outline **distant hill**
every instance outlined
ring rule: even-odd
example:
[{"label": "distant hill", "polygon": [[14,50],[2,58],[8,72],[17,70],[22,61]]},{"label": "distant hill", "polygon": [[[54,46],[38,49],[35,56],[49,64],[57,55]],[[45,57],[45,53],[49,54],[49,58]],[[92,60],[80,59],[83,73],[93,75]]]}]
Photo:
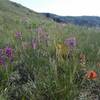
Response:
[{"label": "distant hill", "polygon": [[96,16],[74,16],[76,17],[70,16],[60,16],[55,14],[47,13],[41,13],[44,15],[49,18],[54,20],[55,21],[59,23],[71,23],[77,25],[86,26],[95,27],[93,26],[100,27],[100,17]]}]

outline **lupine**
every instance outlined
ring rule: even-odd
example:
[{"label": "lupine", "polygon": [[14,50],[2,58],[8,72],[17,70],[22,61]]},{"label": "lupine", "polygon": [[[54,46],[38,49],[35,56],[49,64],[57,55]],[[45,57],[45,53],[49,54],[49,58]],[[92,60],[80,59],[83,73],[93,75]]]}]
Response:
[{"label": "lupine", "polygon": [[14,59],[13,54],[13,49],[10,47],[6,47],[5,49],[5,53],[11,63],[12,63]]},{"label": "lupine", "polygon": [[5,50],[6,56],[10,58],[13,57],[13,49],[9,47],[6,47]]},{"label": "lupine", "polygon": [[69,47],[72,48],[76,46],[76,38],[75,37],[71,37],[67,39],[63,42]]}]

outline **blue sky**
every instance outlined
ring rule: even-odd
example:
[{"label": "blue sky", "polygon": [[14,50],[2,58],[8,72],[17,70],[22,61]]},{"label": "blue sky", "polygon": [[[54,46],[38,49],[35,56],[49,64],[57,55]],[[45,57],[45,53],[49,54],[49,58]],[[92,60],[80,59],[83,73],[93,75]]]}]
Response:
[{"label": "blue sky", "polygon": [[89,15],[100,16],[100,0],[10,0],[16,2],[17,2],[35,11],[40,12],[48,12],[60,15],[67,16],[74,16]]}]

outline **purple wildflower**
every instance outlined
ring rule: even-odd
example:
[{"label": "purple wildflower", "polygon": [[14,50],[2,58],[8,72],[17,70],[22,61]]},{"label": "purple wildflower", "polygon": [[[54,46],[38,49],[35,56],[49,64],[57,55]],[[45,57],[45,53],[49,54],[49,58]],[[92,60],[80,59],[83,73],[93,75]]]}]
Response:
[{"label": "purple wildflower", "polygon": [[5,63],[5,59],[2,57],[0,57],[0,65],[4,65]]},{"label": "purple wildflower", "polygon": [[20,32],[16,32],[15,36],[17,37],[15,38],[21,38],[22,37],[22,33]]},{"label": "purple wildflower", "polygon": [[71,37],[67,39],[64,41],[65,44],[71,48],[75,47],[76,45],[76,38],[75,37]]},{"label": "purple wildflower", "polygon": [[12,48],[8,47],[5,48],[5,52],[7,56],[8,58],[9,56],[9,58],[13,56],[13,52]]},{"label": "purple wildflower", "polygon": [[37,34],[37,38],[39,43],[43,43],[47,45],[48,45],[48,42],[49,38],[48,34],[42,27],[38,27],[36,30]]}]

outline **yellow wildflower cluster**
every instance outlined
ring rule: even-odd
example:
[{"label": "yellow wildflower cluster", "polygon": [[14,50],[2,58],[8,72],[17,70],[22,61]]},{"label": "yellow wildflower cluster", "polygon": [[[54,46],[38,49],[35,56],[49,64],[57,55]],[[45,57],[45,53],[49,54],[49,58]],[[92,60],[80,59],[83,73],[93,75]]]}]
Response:
[{"label": "yellow wildflower cluster", "polygon": [[68,47],[66,45],[62,44],[57,44],[56,47],[56,56],[59,57],[63,58],[67,56],[66,55],[68,54]]}]

